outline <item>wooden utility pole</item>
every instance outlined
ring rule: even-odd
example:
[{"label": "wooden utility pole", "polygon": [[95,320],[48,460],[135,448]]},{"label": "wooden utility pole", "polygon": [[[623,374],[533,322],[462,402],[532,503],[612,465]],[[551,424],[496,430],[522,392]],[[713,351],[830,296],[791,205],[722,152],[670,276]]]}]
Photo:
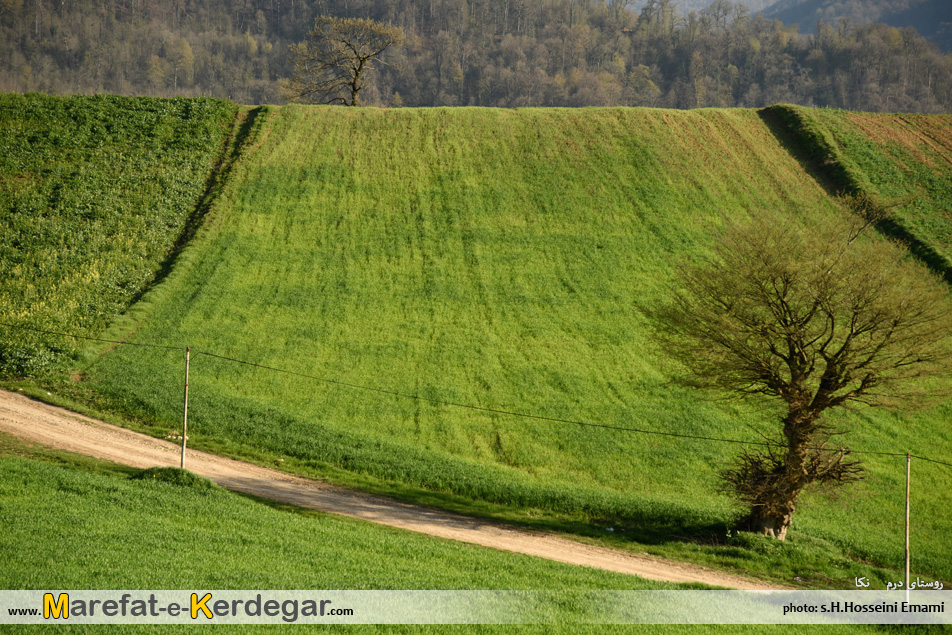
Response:
[{"label": "wooden utility pole", "polygon": [[182,445],[181,454],[181,468],[185,470],[185,459],[187,432],[188,395],[189,366],[190,352],[190,347],[186,347],[186,365],[185,374],[184,397],[183,420]]},{"label": "wooden utility pole", "polygon": [[905,526],[905,590],[906,600],[909,601],[910,569],[910,487],[911,465],[911,454],[907,452],[906,489]]}]

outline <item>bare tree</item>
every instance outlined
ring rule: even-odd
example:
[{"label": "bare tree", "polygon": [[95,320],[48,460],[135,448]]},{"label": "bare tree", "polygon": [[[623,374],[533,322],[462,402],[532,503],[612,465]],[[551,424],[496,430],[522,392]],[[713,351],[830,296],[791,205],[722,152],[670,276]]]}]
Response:
[{"label": "bare tree", "polygon": [[952,306],[946,286],[935,276],[910,260],[905,248],[873,236],[861,236],[881,215],[867,198],[847,201],[857,213],[806,230],[766,216],[749,224],[728,226],[708,256],[683,266],[671,302],[657,312],[669,349],[689,367],[692,383],[736,396],[763,395],[780,400],[784,407],[778,433],[766,450],[747,450],[723,474],[730,489],[751,507],[746,528],[784,540],[802,490],[811,483],[838,484],[861,478],[861,468],[848,449],[827,447],[838,431],[820,417],[829,409],[856,404],[890,407],[915,403],[938,393],[931,378],[947,376],[952,364]]},{"label": "bare tree", "polygon": [[405,40],[404,32],[398,27],[361,18],[339,18],[320,16],[316,20],[307,40],[290,46],[290,56],[293,66],[293,74],[286,86],[285,95],[291,101],[356,106],[360,104],[360,91],[365,87],[367,74],[388,48],[401,45]]}]

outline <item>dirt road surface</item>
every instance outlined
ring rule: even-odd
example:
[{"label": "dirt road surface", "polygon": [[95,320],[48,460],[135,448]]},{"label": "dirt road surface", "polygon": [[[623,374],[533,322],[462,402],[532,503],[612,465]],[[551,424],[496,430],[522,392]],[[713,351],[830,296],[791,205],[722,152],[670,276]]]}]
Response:
[{"label": "dirt road surface", "polygon": [[[347,490],[320,482],[292,476],[278,471],[198,451],[186,450],[186,469],[211,479],[227,489],[295,505],[441,537],[573,564],[639,576],[647,579],[674,582],[696,582],[739,589],[775,589],[780,587],[692,565],[587,545],[552,535],[536,533],[482,520]],[[39,402],[14,392],[0,391],[0,430],[29,441],[140,468],[180,465],[180,445],[107,424],[64,409]]]}]

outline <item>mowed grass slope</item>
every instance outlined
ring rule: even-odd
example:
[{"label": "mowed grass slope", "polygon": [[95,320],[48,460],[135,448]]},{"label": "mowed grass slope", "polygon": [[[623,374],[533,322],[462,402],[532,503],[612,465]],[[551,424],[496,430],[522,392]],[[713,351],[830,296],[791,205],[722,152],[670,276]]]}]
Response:
[{"label": "mowed grass slope", "polygon": [[[677,371],[657,348],[641,308],[660,300],[677,259],[702,251],[723,216],[739,218],[769,210],[802,219],[843,212],[784,149],[754,110],[392,110],[291,107],[267,110],[258,140],[243,157],[201,233],[179,261],[176,271],[110,334],[139,342],[177,345],[298,373],[285,374],[192,354],[189,425],[193,444],[273,460],[327,474],[355,474],[380,487],[417,487],[530,510],[545,509],[591,523],[622,527],[641,541],[664,542],[687,537],[721,543],[738,511],[718,489],[718,471],[740,448],[735,445],[642,434],[456,407],[444,402],[670,433],[758,440],[776,415],[769,406],[714,402],[671,382]],[[866,454],[870,478],[835,501],[809,496],[798,513],[791,539],[895,568],[902,562],[903,460]],[[90,352],[87,383],[103,401],[165,432],[181,425],[182,354],[120,346],[101,356]],[[850,431],[844,442],[861,451],[913,451],[941,458],[952,454],[952,436],[940,422],[947,409],[917,415],[862,412],[836,418]],[[952,473],[924,466],[913,498],[917,511],[917,566],[924,574],[952,575],[947,516]],[[820,586],[846,586],[835,570],[820,573],[793,561],[790,570]],[[711,558],[739,556],[727,548]]]}]

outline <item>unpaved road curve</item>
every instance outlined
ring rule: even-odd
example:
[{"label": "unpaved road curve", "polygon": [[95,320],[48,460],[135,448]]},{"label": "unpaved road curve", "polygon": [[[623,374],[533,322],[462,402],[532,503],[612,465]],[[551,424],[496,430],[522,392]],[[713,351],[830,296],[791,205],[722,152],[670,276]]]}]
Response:
[{"label": "unpaved road curve", "polygon": [[[676,582],[696,582],[740,589],[774,589],[779,587],[688,564],[678,563],[583,544],[551,535],[536,533],[433,509],[350,491],[323,483],[292,476],[278,471],[197,451],[187,450],[186,468],[209,478],[228,489],[295,505],[432,535],[567,563],[634,575],[653,580]],[[30,399],[18,393],[0,391],[0,430],[26,440],[135,467],[176,466],[180,464],[180,446],[175,444],[104,423],[67,410]]]}]

